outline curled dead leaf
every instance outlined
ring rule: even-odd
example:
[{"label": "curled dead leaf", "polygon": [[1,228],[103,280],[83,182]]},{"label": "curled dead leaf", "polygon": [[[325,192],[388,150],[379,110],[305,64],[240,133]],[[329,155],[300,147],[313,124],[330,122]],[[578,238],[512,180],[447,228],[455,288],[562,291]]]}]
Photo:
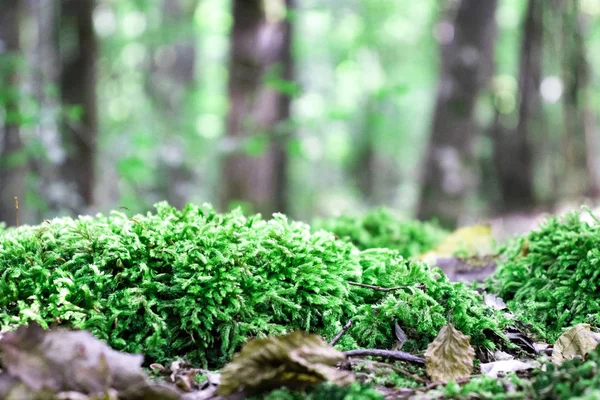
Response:
[{"label": "curled dead leaf", "polygon": [[354,377],[346,371],[340,371],[334,367],[345,360],[344,354],[325,343],[320,336],[299,332],[294,332],[287,335],[249,341],[240,352],[234,356],[233,360],[221,370],[221,385],[217,391],[218,395],[228,395],[242,390],[251,393],[283,386],[294,388],[299,388],[328,381],[338,385],[344,385],[352,383]]},{"label": "curled dead leaf", "polygon": [[566,361],[570,360],[577,356],[583,357],[597,347],[598,343],[595,339],[591,331],[589,324],[578,324],[559,337],[555,343],[552,355],[552,360],[554,363],[559,365]]},{"label": "curled dead leaf", "polygon": [[426,370],[431,379],[435,381],[447,382],[452,380],[456,380],[469,377],[472,371],[475,352],[470,343],[470,337],[455,329],[452,324],[448,324],[441,329],[434,341],[430,343],[425,354],[426,366]]}]

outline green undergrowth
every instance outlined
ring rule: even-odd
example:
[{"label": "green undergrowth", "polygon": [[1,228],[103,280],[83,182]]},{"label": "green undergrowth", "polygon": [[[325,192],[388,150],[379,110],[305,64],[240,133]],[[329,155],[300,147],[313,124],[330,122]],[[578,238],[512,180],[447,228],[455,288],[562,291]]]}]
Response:
[{"label": "green undergrowth", "polygon": [[[220,215],[210,207],[189,205],[179,211],[162,202],[154,213],[131,217],[116,211],[107,216],[53,219],[40,225],[5,230],[0,235],[0,323],[4,330],[34,320],[43,326],[66,325],[89,330],[118,350],[145,354],[148,361],[162,361],[185,355],[190,361],[213,367],[223,366],[248,338],[299,330],[319,333],[330,340],[350,318],[353,325],[339,343],[338,348],[374,347],[389,348],[394,342],[393,326],[397,323],[409,336],[408,349],[421,352],[449,320],[471,337],[474,345],[493,347],[485,332],[491,330],[498,334],[504,322],[501,317],[482,305],[481,297],[463,285],[451,283],[441,272],[418,262],[406,261],[395,250],[379,249],[363,251],[325,231],[311,232],[308,225],[288,220],[281,214],[266,222],[258,216],[245,217],[239,210]],[[390,287],[405,286],[390,293],[357,287],[352,282]]]},{"label": "green undergrowth", "polygon": [[372,388],[359,383],[355,383],[349,386],[344,387],[340,387],[327,383],[323,383],[312,389],[305,391],[293,391],[286,388],[275,390],[265,395],[252,398],[252,400],[384,400],[384,395]]},{"label": "green undergrowth", "polygon": [[332,232],[344,240],[348,240],[361,250],[376,248],[386,248],[396,250],[403,256],[407,258],[421,254],[435,247],[449,233],[433,222],[423,222],[401,218],[390,210],[386,208],[378,208],[362,214],[343,215],[326,219],[315,219],[312,224],[314,230],[322,229]]},{"label": "green undergrowth", "polygon": [[553,217],[544,222],[539,229],[528,234],[513,242],[505,251],[506,260],[500,263],[492,285],[495,292],[506,301],[510,309],[514,311],[520,319],[529,322],[549,341],[554,341],[567,328],[579,323],[588,323],[600,327],[600,222],[596,219],[591,223],[582,221],[578,213],[572,213],[562,217]]}]

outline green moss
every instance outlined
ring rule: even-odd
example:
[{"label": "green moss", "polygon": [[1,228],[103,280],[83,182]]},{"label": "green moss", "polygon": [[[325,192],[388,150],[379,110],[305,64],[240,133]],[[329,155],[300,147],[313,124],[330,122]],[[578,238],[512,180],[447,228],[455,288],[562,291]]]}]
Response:
[{"label": "green moss", "polygon": [[423,263],[405,260],[394,251],[385,249],[364,250],[360,255],[360,262],[363,272],[363,282],[388,288],[403,287],[387,293],[364,288],[352,287],[351,297],[358,308],[354,321],[353,334],[360,346],[374,348],[388,348],[396,341],[391,329],[395,322],[403,329],[410,339],[405,348],[411,351],[421,351],[433,340],[441,328],[450,321],[462,332],[471,336],[473,344],[493,348],[494,344],[487,337],[491,330],[502,337],[501,327],[508,323],[503,314],[483,306],[483,301],[480,295],[463,284],[450,282],[441,270],[432,268]]},{"label": "green moss", "polygon": [[[161,202],[155,214],[140,215],[130,218],[118,211],[105,216],[56,219],[38,226],[5,230],[0,237],[0,325],[5,329],[34,320],[45,326],[58,323],[89,330],[118,350],[144,353],[148,360],[163,360],[185,355],[191,361],[220,367],[250,337],[261,337],[297,329],[319,333],[329,340],[350,317],[355,323],[339,344],[343,348],[362,346],[390,347],[393,341],[393,323],[397,322],[408,334],[414,349],[422,351],[450,318],[461,331],[473,336],[473,344],[490,346],[483,329],[500,330],[502,320],[482,305],[481,296],[460,284],[453,284],[438,270],[433,270],[424,264],[404,260],[396,251],[381,249],[364,252],[324,231],[311,233],[306,223],[290,222],[282,214],[266,222],[258,216],[246,217],[239,211],[223,214],[216,213],[210,206],[186,206],[181,212]],[[350,282],[360,282],[387,287],[406,286],[411,287],[386,293],[352,286]]]},{"label": "green moss", "polygon": [[356,249],[324,232],[311,234],[307,225],[288,221],[281,215],[266,223],[257,217],[246,218],[238,212],[218,214],[209,207],[188,206],[181,212],[163,203],[158,206],[156,215],[137,216],[133,219],[114,211],[110,217],[82,217],[77,220],[57,219],[48,224],[10,230],[0,237],[0,322],[4,327],[34,320],[46,326],[56,320],[89,330],[119,350],[145,353],[152,359],[165,359],[186,353],[191,360],[222,364],[249,337],[279,333],[294,328],[332,334],[338,329],[339,321],[355,310],[347,300],[349,289],[345,279],[360,279],[360,269],[356,256]]},{"label": "green moss", "polygon": [[316,219],[312,224],[314,230],[322,229],[332,232],[342,239],[350,241],[361,250],[376,248],[385,248],[397,250],[403,257],[411,257],[425,252],[435,247],[448,233],[434,223],[403,219],[396,215],[391,210],[384,208],[379,208],[363,214],[345,215],[327,219]]},{"label": "green moss", "polygon": [[557,217],[551,218],[544,222],[538,231],[533,231],[511,244],[505,251],[506,260],[500,264],[491,287],[507,302],[510,308],[522,319],[532,323],[547,336],[547,340],[553,341],[561,334],[563,329],[584,322],[599,326],[600,322],[600,224],[597,220],[591,224],[581,221],[578,214],[574,213],[561,218]]},{"label": "green moss", "polygon": [[546,367],[544,371],[540,371],[538,376],[536,376],[532,384],[535,399],[551,400],[549,399],[566,400],[578,397],[594,399],[600,392],[600,345],[594,351],[587,356],[586,360],[579,358],[568,361],[559,366],[549,363]]},{"label": "green moss", "polygon": [[339,387],[328,383],[324,383],[311,390],[303,391],[292,391],[286,388],[273,391],[266,395],[253,398],[256,400],[383,400],[385,396],[372,388],[359,383],[355,383],[346,387]]}]

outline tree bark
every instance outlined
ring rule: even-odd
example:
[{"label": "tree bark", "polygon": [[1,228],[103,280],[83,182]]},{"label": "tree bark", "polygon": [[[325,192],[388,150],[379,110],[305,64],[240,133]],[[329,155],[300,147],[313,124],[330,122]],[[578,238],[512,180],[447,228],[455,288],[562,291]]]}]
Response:
[{"label": "tree bark", "polygon": [[542,72],[543,18],[543,0],[529,0],[523,31],[520,58],[518,90],[518,121],[516,129],[508,129],[503,124],[503,119],[498,110],[492,132],[494,144],[494,161],[499,189],[499,198],[498,211],[503,213],[527,210],[535,205],[533,151],[530,137],[531,131],[538,127],[541,110],[541,102],[539,91]]},{"label": "tree bark", "polygon": [[[160,170],[164,177],[161,181],[161,190],[164,194],[164,198],[174,207],[181,208],[186,204],[194,172],[185,164],[185,148],[181,135],[173,135],[169,132],[182,132],[185,128],[183,122],[186,96],[188,91],[193,87],[195,78],[196,56],[196,42],[192,29],[188,29],[193,25],[193,10],[181,0],[164,0],[162,6],[163,28],[176,32],[176,39],[162,43],[160,50],[165,54],[160,62],[156,62],[157,57],[153,57],[154,61],[151,66],[151,72],[148,76],[147,90],[155,101],[156,110],[161,116],[160,128],[165,134],[160,138],[164,140],[163,148],[172,156],[165,154],[160,161]],[[184,35],[179,29],[186,30]]]},{"label": "tree bark", "polygon": [[562,3],[564,8],[561,13],[563,20],[563,80],[565,84],[565,93],[563,99],[563,106],[565,119],[564,148],[566,165],[565,174],[562,180],[566,189],[564,194],[568,196],[596,196],[600,194],[596,157],[597,148],[594,117],[589,104],[589,94],[590,68],[588,64],[584,39],[585,35],[585,24],[590,22],[584,20],[579,8],[579,0]]},{"label": "tree bark", "polygon": [[18,60],[21,54],[19,29],[21,0],[0,1],[0,58],[4,67],[0,72],[0,88],[5,94],[5,99],[0,105],[0,115],[4,117],[0,124],[0,222],[5,222],[8,226],[17,224],[15,205],[15,196],[24,201],[26,187],[25,180],[27,169],[27,163],[20,134],[19,112],[20,82],[18,71]]},{"label": "tree bark", "polygon": [[[274,212],[287,212],[287,171],[286,140],[289,133],[282,129],[283,123],[289,119],[291,96],[264,85],[265,75],[272,70],[279,71],[279,79],[291,82],[293,73],[292,68],[291,41],[292,29],[289,18],[279,21],[267,21],[263,3],[259,0],[233,0],[233,28],[231,37],[229,91],[230,108],[227,123],[227,133],[229,142],[234,144],[234,151],[225,157],[223,166],[222,191],[221,198],[223,207],[227,207],[233,202],[244,202],[250,204],[253,212],[259,212],[268,217]],[[242,149],[249,139],[258,134],[264,134],[266,138],[266,149],[259,155],[243,154]],[[294,9],[294,0],[285,0],[288,12]]]},{"label": "tree bark", "polygon": [[422,180],[418,217],[422,219],[437,218],[442,225],[451,227],[456,225],[463,211],[467,197],[477,185],[473,151],[474,141],[479,136],[479,130],[474,120],[473,112],[479,92],[487,84],[493,73],[493,55],[496,29],[495,16],[498,0],[462,0],[454,20],[454,38],[446,44],[441,44],[441,70],[431,135],[427,151]]},{"label": "tree bark", "polygon": [[62,176],[66,182],[72,185],[77,200],[74,212],[81,212],[94,203],[95,167],[97,131],[96,75],[97,41],[94,31],[92,18],[95,0],[62,0],[60,29],[61,33],[61,61],[60,86],[61,98],[63,107],[80,107],[82,117],[77,121],[65,120],[63,124],[63,141],[66,152],[66,158],[61,169]]}]

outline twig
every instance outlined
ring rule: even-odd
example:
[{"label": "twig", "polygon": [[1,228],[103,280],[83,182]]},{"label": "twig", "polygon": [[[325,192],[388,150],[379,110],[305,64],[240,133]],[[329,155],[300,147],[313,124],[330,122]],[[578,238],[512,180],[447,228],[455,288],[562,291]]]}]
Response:
[{"label": "twig", "polygon": [[344,354],[349,357],[356,356],[373,356],[387,358],[419,364],[425,364],[425,359],[402,351],[385,350],[375,349],[360,349],[354,350],[345,351]]},{"label": "twig", "polygon": [[341,338],[350,327],[352,323],[352,320],[349,320],[343,327],[337,335],[331,340],[329,344],[330,346],[334,346]]},{"label": "twig", "polygon": [[[362,360],[360,362],[364,362],[370,364],[373,368],[377,367],[390,369],[400,374],[408,377],[420,383],[425,384],[427,383],[427,380],[421,377],[395,365],[371,360]],[[354,360],[355,364],[360,361]]]},{"label": "twig", "polygon": [[[415,288],[416,287],[410,286],[400,286],[389,288],[373,285],[355,282],[351,281],[347,281],[348,284],[352,285],[384,292],[388,292],[397,290],[406,289],[414,290]],[[422,286],[417,284],[418,288],[422,288]]]}]

